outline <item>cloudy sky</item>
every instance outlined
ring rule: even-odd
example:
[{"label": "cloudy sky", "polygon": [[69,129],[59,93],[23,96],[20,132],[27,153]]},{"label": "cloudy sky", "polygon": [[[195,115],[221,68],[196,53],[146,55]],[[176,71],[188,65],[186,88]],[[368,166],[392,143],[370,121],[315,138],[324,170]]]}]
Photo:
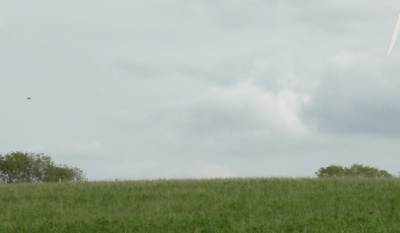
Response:
[{"label": "cloudy sky", "polygon": [[15,0],[0,2],[0,153],[5,154],[12,151],[25,151],[50,155],[56,163],[65,164],[81,168],[90,180],[178,178],[251,177],[312,177],[320,167],[336,164],[347,166],[357,163],[385,169],[396,175],[400,167],[400,45],[395,47],[391,56],[387,58],[387,52],[400,8],[400,1],[358,0],[299,1],[295,0],[114,0],[60,1],[42,0],[34,1]]}]

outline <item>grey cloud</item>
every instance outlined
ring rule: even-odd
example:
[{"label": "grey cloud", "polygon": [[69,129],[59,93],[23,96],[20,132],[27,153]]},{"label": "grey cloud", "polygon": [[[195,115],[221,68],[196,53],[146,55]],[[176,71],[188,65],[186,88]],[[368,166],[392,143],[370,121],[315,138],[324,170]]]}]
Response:
[{"label": "grey cloud", "polygon": [[[387,59],[382,54],[371,51],[358,54],[344,54],[338,57],[338,63],[332,62],[326,72],[322,76],[316,92],[312,95],[311,100],[305,111],[306,117],[313,124],[322,131],[341,133],[362,134],[376,134],[384,136],[400,136],[400,128],[397,120],[400,116],[400,107],[395,100],[400,98],[399,80],[396,74],[400,70],[393,67],[380,59]],[[349,57],[352,57],[350,62]]]},{"label": "grey cloud", "polygon": [[154,144],[160,146],[160,152],[164,154],[170,151],[180,154],[190,154],[204,157],[224,155],[244,156],[259,156],[277,154],[284,151],[289,151],[293,146],[297,147],[305,140],[310,140],[307,130],[299,121],[296,110],[290,109],[298,107],[302,104],[296,93],[287,92],[277,93],[263,90],[250,82],[228,87],[211,89],[199,98],[178,102],[165,108],[161,111],[157,111],[147,116],[137,123],[143,126],[141,133],[147,135],[146,131],[151,127],[153,134],[153,141],[158,141]]}]

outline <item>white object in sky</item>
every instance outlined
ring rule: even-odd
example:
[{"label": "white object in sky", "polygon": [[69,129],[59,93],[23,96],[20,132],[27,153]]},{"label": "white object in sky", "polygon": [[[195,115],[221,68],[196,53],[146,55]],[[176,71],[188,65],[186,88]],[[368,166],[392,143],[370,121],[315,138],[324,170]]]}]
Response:
[{"label": "white object in sky", "polygon": [[400,29],[400,13],[395,27],[395,28],[392,38],[390,46],[388,52],[388,56],[390,55],[397,39]]}]

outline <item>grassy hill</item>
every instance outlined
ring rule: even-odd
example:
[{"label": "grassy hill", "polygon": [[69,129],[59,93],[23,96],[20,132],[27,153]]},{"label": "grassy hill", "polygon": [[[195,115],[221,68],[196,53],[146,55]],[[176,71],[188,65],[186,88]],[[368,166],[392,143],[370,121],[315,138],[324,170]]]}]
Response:
[{"label": "grassy hill", "polygon": [[25,233],[66,232],[77,233],[102,232],[106,233],[115,232],[225,232],[229,233],[238,232],[400,232],[400,179],[263,179],[177,180],[69,183],[37,184],[0,184],[0,233],[11,232]]}]

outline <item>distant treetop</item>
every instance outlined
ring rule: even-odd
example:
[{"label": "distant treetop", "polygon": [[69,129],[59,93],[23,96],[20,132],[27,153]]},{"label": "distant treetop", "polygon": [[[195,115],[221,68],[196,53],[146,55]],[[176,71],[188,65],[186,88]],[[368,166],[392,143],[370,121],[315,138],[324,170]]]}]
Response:
[{"label": "distant treetop", "polygon": [[351,177],[374,178],[389,178],[394,176],[385,170],[380,170],[376,168],[371,167],[358,164],[354,164],[350,167],[343,167],[339,165],[331,165],[327,167],[321,167],[315,174],[316,176],[320,178],[329,177]]}]

